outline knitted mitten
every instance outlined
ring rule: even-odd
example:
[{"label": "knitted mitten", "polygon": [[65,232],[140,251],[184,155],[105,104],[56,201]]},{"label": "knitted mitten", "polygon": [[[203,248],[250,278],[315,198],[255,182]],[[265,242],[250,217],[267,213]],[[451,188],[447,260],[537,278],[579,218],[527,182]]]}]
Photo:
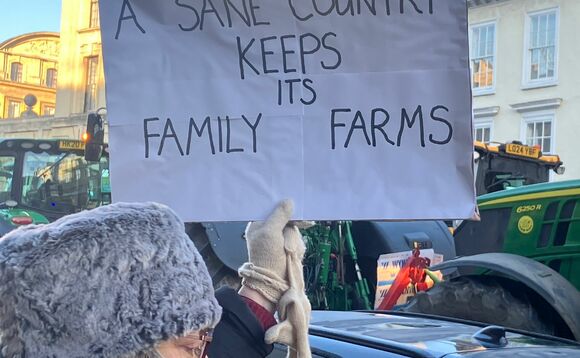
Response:
[{"label": "knitted mitten", "polygon": [[249,256],[249,261],[240,267],[238,271],[243,280],[241,284],[259,292],[266,298],[277,306],[278,314],[281,321],[266,332],[265,339],[266,343],[281,343],[289,346],[289,356],[296,358],[310,358],[311,354],[308,339],[308,326],[310,318],[311,307],[304,291],[305,286],[303,276],[302,260],[305,252],[305,246],[297,226],[301,225],[307,227],[310,223],[289,223],[293,209],[292,201],[286,200],[279,205],[265,222],[256,222],[249,225],[246,230],[246,237]]},{"label": "knitted mitten", "polygon": [[308,338],[308,327],[310,319],[311,307],[310,303],[305,293],[305,287],[303,273],[302,261],[305,251],[305,247],[300,233],[297,227],[293,225],[288,225],[284,230],[286,258],[289,289],[283,294],[278,304],[278,314],[281,322],[267,330],[265,337],[265,341],[270,344],[276,342],[284,344],[289,347],[288,356],[292,358],[304,358],[311,357],[311,353]]},{"label": "knitted mitten", "polygon": [[249,261],[241,266],[238,271],[242,279],[242,285],[252,289],[260,293],[267,299],[276,305],[285,291],[288,290],[286,254],[284,246],[284,238],[283,231],[291,217],[293,210],[293,203],[289,200],[284,200],[274,210],[265,222],[252,222],[247,226],[245,235],[247,243]]}]

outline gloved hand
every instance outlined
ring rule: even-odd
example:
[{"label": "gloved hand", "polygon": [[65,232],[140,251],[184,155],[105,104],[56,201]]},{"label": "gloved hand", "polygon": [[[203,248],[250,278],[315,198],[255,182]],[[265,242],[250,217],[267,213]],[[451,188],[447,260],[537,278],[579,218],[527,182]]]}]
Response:
[{"label": "gloved hand", "polygon": [[304,282],[302,270],[302,261],[305,251],[305,246],[297,226],[308,227],[308,222],[295,223],[289,222],[292,215],[293,205],[290,200],[282,201],[265,222],[250,223],[246,230],[246,237],[249,256],[249,262],[245,263],[238,271],[242,279],[242,285],[258,292],[271,302],[278,307],[278,312],[281,322],[266,331],[265,339],[267,343],[279,342],[289,346],[289,356],[294,357],[306,358],[311,356],[308,340],[308,326],[311,308],[304,291]]},{"label": "gloved hand", "polygon": [[285,240],[285,246],[287,269],[287,276],[289,288],[282,296],[278,304],[278,315],[281,322],[267,330],[265,336],[266,343],[272,343],[277,342],[288,346],[288,358],[310,358],[311,354],[308,336],[308,328],[310,319],[311,307],[310,303],[305,293],[305,286],[304,282],[302,261],[305,253],[305,246],[298,228],[294,224],[285,226],[283,233]]},{"label": "gloved hand", "polygon": [[286,254],[284,246],[284,232],[293,211],[293,203],[289,200],[284,200],[274,210],[265,222],[252,222],[248,224],[245,235],[247,243],[249,262],[245,263],[238,271],[242,279],[242,285],[255,290],[260,293],[271,302],[276,305],[285,291],[289,288],[287,281],[287,267]]}]

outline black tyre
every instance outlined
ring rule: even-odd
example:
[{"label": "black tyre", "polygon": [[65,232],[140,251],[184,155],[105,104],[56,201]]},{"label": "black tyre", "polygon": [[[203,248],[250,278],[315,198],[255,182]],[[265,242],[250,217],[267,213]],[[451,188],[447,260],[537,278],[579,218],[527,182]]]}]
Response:
[{"label": "black tyre", "polygon": [[229,268],[216,256],[211,246],[204,227],[198,223],[186,223],[185,226],[187,235],[193,242],[200,253],[207,267],[215,289],[226,286],[237,289],[241,286],[241,280],[236,271]]},{"label": "black tyre", "polygon": [[528,295],[526,286],[514,281],[488,276],[468,276],[442,282],[426,292],[421,292],[405,307],[404,311],[437,315],[475,321],[507,327],[548,334],[554,334],[554,325],[542,318],[533,303],[533,299]]}]

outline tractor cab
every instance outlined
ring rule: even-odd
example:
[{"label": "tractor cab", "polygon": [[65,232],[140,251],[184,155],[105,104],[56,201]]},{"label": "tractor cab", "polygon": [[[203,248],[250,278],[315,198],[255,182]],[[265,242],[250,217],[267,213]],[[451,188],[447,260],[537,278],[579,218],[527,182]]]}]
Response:
[{"label": "tractor cab", "polygon": [[[97,162],[90,162],[84,159],[85,142],[73,140],[50,140],[9,139],[0,141],[0,207],[1,235],[22,224],[43,223],[55,220],[65,215],[110,203],[111,199],[109,180],[108,157],[106,153]],[[16,211],[20,213],[15,221],[11,218]]]},{"label": "tractor cab", "polygon": [[546,182],[550,181],[550,173],[563,174],[565,169],[558,155],[544,155],[538,146],[528,146],[516,141],[504,144],[487,144],[475,141],[474,145],[476,188],[477,195],[481,195],[531,184]]}]

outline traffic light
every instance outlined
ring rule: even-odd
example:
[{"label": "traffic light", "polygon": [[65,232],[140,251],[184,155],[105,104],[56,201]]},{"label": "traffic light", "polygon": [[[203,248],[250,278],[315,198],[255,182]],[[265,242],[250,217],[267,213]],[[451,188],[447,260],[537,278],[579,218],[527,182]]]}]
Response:
[{"label": "traffic light", "polygon": [[89,113],[88,117],[87,122],[86,132],[83,134],[82,138],[85,143],[85,160],[95,162],[100,160],[102,154],[104,143],[104,132],[103,119],[99,114],[95,113]]}]

